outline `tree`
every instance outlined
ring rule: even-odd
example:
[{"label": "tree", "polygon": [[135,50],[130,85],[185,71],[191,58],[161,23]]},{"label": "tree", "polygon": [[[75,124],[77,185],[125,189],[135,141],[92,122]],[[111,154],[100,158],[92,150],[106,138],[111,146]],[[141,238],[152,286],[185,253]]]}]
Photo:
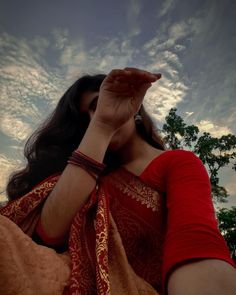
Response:
[{"label": "tree", "polygon": [[217,215],[219,222],[219,228],[226,241],[229,248],[231,252],[232,256],[233,259],[236,260],[236,207],[234,206],[230,209],[222,208],[217,211]]},{"label": "tree", "polygon": [[166,123],[163,125],[162,130],[167,147],[171,149],[181,149],[186,148],[192,150],[202,161],[208,170],[211,183],[213,200],[223,202],[227,202],[228,193],[226,189],[219,185],[219,179],[218,174],[220,169],[231,164],[234,159],[232,170],[236,171],[236,154],[235,150],[236,146],[236,136],[231,134],[225,135],[218,138],[211,136],[210,133],[205,132],[201,135],[198,127],[194,125],[187,125],[180,116],[176,114],[177,108],[172,108],[165,119]]}]

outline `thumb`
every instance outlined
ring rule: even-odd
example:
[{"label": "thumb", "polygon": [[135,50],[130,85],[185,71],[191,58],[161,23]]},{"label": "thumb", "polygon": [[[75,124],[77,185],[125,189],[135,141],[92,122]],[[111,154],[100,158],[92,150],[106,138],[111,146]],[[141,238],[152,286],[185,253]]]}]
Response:
[{"label": "thumb", "polygon": [[147,91],[152,85],[151,83],[145,83],[141,85],[138,91],[138,95],[144,97]]},{"label": "thumb", "polygon": [[140,106],[142,103],[144,98],[147,91],[152,85],[151,83],[145,83],[141,85],[137,91],[136,89],[136,92],[135,97],[136,97],[135,101],[135,105],[139,107],[140,107]]}]

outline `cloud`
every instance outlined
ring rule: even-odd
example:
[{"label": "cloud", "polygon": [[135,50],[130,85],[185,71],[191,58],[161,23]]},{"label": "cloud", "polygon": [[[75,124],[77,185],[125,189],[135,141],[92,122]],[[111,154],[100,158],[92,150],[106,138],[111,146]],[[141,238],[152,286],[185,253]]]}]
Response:
[{"label": "cloud", "polygon": [[142,49],[149,57],[149,63],[146,64],[146,68],[152,72],[158,72],[162,73],[162,78],[156,83],[153,86],[148,92],[146,96],[145,105],[147,109],[152,115],[158,124],[162,124],[171,107],[175,107],[184,100],[189,89],[189,88],[185,81],[186,80],[182,73],[183,71],[183,64],[178,54],[187,48],[179,43],[179,39],[190,35],[191,31],[188,27],[187,23],[181,22],[170,25],[166,23],[160,28],[156,36],[145,44],[144,44]]},{"label": "cloud", "polygon": [[231,36],[234,36],[235,19],[231,13],[232,9],[229,1],[206,1],[196,13],[196,15],[190,17],[188,21],[189,29],[192,33],[189,37],[187,42],[191,44],[188,48],[187,54],[182,55],[182,60],[185,72],[189,73],[188,79],[189,83],[188,104],[180,104],[179,108],[194,110],[194,118],[198,123],[202,120],[208,120],[213,122],[218,126],[227,126],[235,135],[236,131],[235,117],[236,119],[235,88],[236,72],[235,45],[236,39]]},{"label": "cloud", "polygon": [[236,207],[236,189],[235,174],[226,185],[226,188],[228,192],[234,200],[234,204]]},{"label": "cloud", "polygon": [[[108,39],[104,38],[101,43],[87,50],[84,45],[83,40],[77,39],[70,40],[67,30],[53,30],[51,39],[46,39],[40,36],[34,38],[32,41],[21,38],[17,38],[6,33],[0,34],[0,40],[2,47],[0,65],[0,130],[10,138],[14,140],[20,141],[24,140],[40,121],[41,122],[54,107],[55,103],[66,89],[78,76],[88,73],[92,74],[99,73],[107,73],[113,68],[121,68],[128,65],[135,51],[132,47],[128,38],[118,39],[120,38]],[[47,52],[49,49],[54,51],[58,59],[57,67],[51,67],[47,61]],[[138,10],[132,1],[133,9],[138,17]]]},{"label": "cloud", "polygon": [[61,50],[65,47],[68,42],[69,35],[68,30],[64,29],[55,28],[52,32],[53,38],[54,36],[54,41],[55,41],[54,45],[56,49]]},{"label": "cloud", "polygon": [[26,138],[32,130],[32,126],[34,126],[44,118],[58,99],[59,95],[62,91],[64,81],[58,73],[49,68],[42,56],[46,51],[49,45],[49,41],[41,37],[35,38],[32,41],[12,36],[4,32],[0,37],[0,41],[2,46],[0,64],[0,127],[2,132],[14,140],[22,140]]},{"label": "cloud", "polygon": [[165,117],[168,113],[170,109],[176,106],[180,102],[184,99],[187,88],[182,82],[173,83],[172,80],[162,76],[162,79],[156,82],[156,83],[147,93],[145,102],[145,106],[147,110],[151,113],[153,117],[159,124],[163,124]]},{"label": "cloud", "polygon": [[164,16],[171,10],[172,10],[175,3],[175,0],[165,0],[162,2],[163,4],[161,8],[159,13],[159,17],[163,17]]},{"label": "cloud", "polygon": [[133,37],[139,35],[141,31],[139,21],[139,16],[142,8],[141,3],[141,1],[133,0],[129,0],[128,3],[126,11],[126,16],[128,32],[128,36],[126,37]]},{"label": "cloud", "polygon": [[199,128],[201,132],[208,132],[214,137],[220,137],[228,134],[233,132],[227,127],[225,126],[219,126],[208,120],[201,120],[197,125]]},{"label": "cloud", "polygon": [[66,80],[71,81],[75,80],[79,76],[85,74],[108,73],[111,69],[116,68],[123,68],[131,62],[132,58],[135,53],[135,51],[132,47],[130,40],[125,38],[116,38],[110,39],[104,38],[99,44],[93,47],[86,49],[84,44],[82,40],[71,40],[64,48],[61,52],[60,59],[60,63],[62,67],[63,65]]},{"label": "cloud", "polygon": [[5,155],[1,154],[0,155],[0,168],[1,166],[0,175],[0,202],[7,200],[5,191],[8,178],[10,174],[14,171],[19,168],[20,161],[19,160],[17,161],[13,159],[7,158]]},{"label": "cloud", "polygon": [[230,168],[224,168],[219,175],[223,186],[224,186],[229,194],[229,196],[227,200],[229,202],[225,203],[219,203],[218,202],[217,207],[222,208],[222,207],[226,208],[230,208],[232,206],[236,206],[236,187],[235,176],[235,172]]},{"label": "cloud", "polygon": [[0,127],[2,132],[6,135],[13,138],[14,140],[21,141],[25,140],[30,134],[32,132],[32,128],[28,123],[24,122],[19,118],[17,118],[13,116],[12,117],[6,114],[2,114],[1,118],[0,119]]},{"label": "cloud", "polygon": [[187,21],[183,21],[175,23],[170,26],[168,31],[169,35],[169,39],[173,40],[175,42],[179,39],[185,37],[187,37],[192,30],[189,30],[192,28],[189,25]]},{"label": "cloud", "polygon": [[192,115],[193,114],[195,113],[193,112],[188,112],[186,111],[185,113],[187,116],[188,117]]}]

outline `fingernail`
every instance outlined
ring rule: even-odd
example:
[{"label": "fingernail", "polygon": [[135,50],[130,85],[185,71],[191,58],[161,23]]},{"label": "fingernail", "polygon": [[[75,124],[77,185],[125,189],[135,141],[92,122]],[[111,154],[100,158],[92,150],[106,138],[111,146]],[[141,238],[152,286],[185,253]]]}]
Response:
[{"label": "fingernail", "polygon": [[161,73],[156,73],[158,74],[152,74],[158,79],[159,79],[163,76],[162,75]]}]

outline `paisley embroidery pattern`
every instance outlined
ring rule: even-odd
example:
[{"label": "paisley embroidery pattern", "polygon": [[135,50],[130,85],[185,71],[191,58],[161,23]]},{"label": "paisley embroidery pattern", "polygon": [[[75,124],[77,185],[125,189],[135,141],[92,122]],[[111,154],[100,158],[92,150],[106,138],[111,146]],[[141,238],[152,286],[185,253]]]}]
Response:
[{"label": "paisley embroidery pattern", "polygon": [[[164,233],[163,223],[157,223],[155,229],[142,219],[142,217],[138,216],[128,208],[121,205],[118,198],[116,198],[111,201],[111,211],[122,240],[123,245],[130,264],[136,273],[137,274],[142,277],[150,284],[161,287],[161,272],[163,244],[165,231]],[[160,216],[157,216],[157,221]]]},{"label": "paisley embroidery pattern", "polygon": [[32,190],[24,196],[10,202],[4,207],[0,209],[0,214],[1,214],[7,217],[13,221],[14,223],[19,224],[35,209],[44,201],[51,191],[59,178],[59,176],[54,176],[38,185]]},{"label": "paisley embroidery pattern", "polygon": [[160,291],[161,287],[161,276],[162,256],[166,224],[165,204],[163,195],[159,194],[155,189],[148,186],[137,177],[125,170],[118,170],[113,172],[104,180],[107,184],[107,193],[110,197],[110,211],[114,219],[122,240],[123,245],[130,264],[136,273]]},{"label": "paisley embroidery pattern", "polygon": [[93,272],[88,256],[83,246],[83,240],[87,237],[84,234],[84,228],[86,220],[85,217],[88,212],[96,201],[96,195],[93,194],[90,199],[88,203],[79,211],[75,217],[71,227],[70,233],[69,244],[69,250],[72,262],[72,267],[70,281],[70,295],[83,294],[95,294],[96,292],[95,280],[92,276]]},{"label": "paisley embroidery pattern", "polygon": [[98,206],[97,210],[95,226],[96,236],[96,250],[97,262],[96,266],[97,288],[98,294],[103,295],[110,294],[110,288],[108,270],[108,229],[109,223],[108,225],[109,216],[108,199],[102,188],[100,190],[98,200]]},{"label": "paisley embroidery pattern", "polygon": [[[145,206],[153,211],[158,211],[159,209],[159,200],[160,198],[159,193],[143,183],[137,178],[132,175],[130,175],[123,170],[122,171],[125,175],[125,179],[122,174],[123,173],[117,173],[117,171],[115,171],[112,175],[113,180],[112,183],[123,193]],[[128,178],[128,183],[127,180],[127,176]],[[121,172],[120,169],[119,172]]]}]

